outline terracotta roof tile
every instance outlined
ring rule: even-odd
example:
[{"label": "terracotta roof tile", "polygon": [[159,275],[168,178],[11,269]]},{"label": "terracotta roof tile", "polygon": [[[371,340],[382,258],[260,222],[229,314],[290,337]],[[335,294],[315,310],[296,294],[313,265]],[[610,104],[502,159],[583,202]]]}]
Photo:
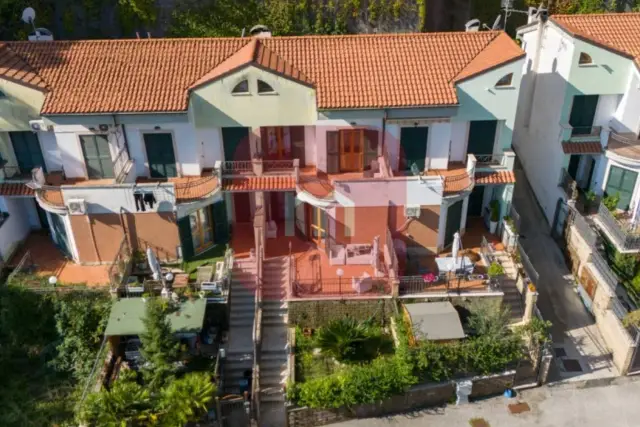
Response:
[{"label": "terracotta roof tile", "polygon": [[570,141],[562,142],[562,146],[564,154],[599,154],[603,152],[600,142],[595,141],[587,142]]},{"label": "terracotta roof tile", "polygon": [[640,65],[640,31],[637,30],[640,26],[640,13],[611,13],[609,14],[567,15],[553,15],[550,19],[562,28],[573,35],[590,41],[630,57],[634,59],[636,63]]},{"label": "terracotta roof tile", "polygon": [[34,190],[28,187],[24,183],[8,182],[0,183],[0,196],[34,196]]},{"label": "terracotta roof tile", "polygon": [[292,176],[267,176],[252,177],[225,178],[222,182],[222,187],[224,191],[287,191],[295,190],[295,178]]},{"label": "terracotta roof tile", "polygon": [[444,182],[444,188],[443,190],[445,195],[448,195],[452,193],[456,193],[467,190],[471,185],[471,181],[468,174],[465,172],[455,175],[443,176]]},{"label": "terracotta roof tile", "polygon": [[516,182],[515,175],[513,171],[497,171],[493,172],[477,172],[475,175],[475,183],[478,185],[501,184],[512,184]]},{"label": "terracotta roof tile", "polygon": [[188,91],[192,85],[214,78],[245,63],[252,63],[315,86],[318,109],[402,107],[449,105],[458,103],[453,79],[469,76],[522,56],[522,51],[502,32],[484,31],[480,32],[415,33],[338,36],[277,37],[256,40],[252,38],[105,40],[92,41],[8,42],[0,47],[6,54],[0,56],[0,75],[48,88],[49,92],[42,109],[42,114],[186,111],[188,104]]}]

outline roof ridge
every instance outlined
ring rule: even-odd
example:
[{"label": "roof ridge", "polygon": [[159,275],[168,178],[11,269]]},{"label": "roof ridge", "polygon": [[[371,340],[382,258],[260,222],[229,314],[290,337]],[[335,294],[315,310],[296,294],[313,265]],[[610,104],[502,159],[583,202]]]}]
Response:
[{"label": "roof ridge", "polygon": [[606,12],[604,13],[600,13],[578,14],[553,14],[549,17],[554,18],[560,17],[562,18],[566,17],[587,18],[591,18],[607,16],[621,16],[640,15],[640,12]]}]

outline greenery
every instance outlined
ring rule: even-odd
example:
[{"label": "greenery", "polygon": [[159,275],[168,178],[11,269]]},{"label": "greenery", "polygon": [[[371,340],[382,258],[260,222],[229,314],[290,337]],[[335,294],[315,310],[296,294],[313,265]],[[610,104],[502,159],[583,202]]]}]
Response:
[{"label": "greenery", "polygon": [[605,206],[610,212],[615,212],[617,211],[617,207],[620,199],[620,195],[621,194],[617,193],[613,195],[608,195],[603,198],[602,202]]},{"label": "greenery", "polygon": [[199,419],[205,412],[216,390],[207,373],[190,373],[179,379],[174,380],[155,393],[140,383],[135,372],[130,370],[124,370],[111,388],[90,394],[87,398],[79,416],[81,421],[87,424],[111,427],[122,426],[181,426]]},{"label": "greenery", "polygon": [[110,304],[110,296],[105,293],[82,290],[70,290],[60,293],[53,290],[37,292],[21,285],[18,278],[14,284],[0,286],[0,364],[2,368],[0,394],[0,426],[30,426],[61,425],[72,422],[73,416],[73,406],[83,388],[102,341],[102,336]]},{"label": "greenery", "polygon": [[492,262],[488,269],[488,270],[487,274],[491,277],[495,277],[500,276],[506,274],[502,265],[495,261],[493,262]]},{"label": "greenery", "polygon": [[324,355],[332,357],[336,360],[342,362],[351,362],[370,361],[380,354],[392,352],[393,343],[388,336],[384,335],[380,327],[374,326],[371,321],[363,322],[359,322],[351,318],[341,318],[333,321],[325,327],[321,328],[318,332],[316,340],[316,344]]},{"label": "greenery", "polygon": [[637,310],[631,311],[627,313],[623,319],[623,325],[626,327],[632,327],[630,326],[640,327],[640,311],[638,308]]},{"label": "greenery", "polygon": [[509,330],[510,313],[508,308],[506,307],[489,304],[478,299],[475,299],[471,301],[469,310],[471,313],[467,320],[467,327],[471,332],[473,336],[481,336],[499,338],[508,334]]},{"label": "greenery", "polygon": [[550,321],[541,319],[536,316],[534,316],[529,323],[526,324],[519,327],[518,331],[526,342],[530,343],[534,348],[538,348],[550,342],[550,331],[552,324]]},{"label": "greenery", "polygon": [[172,380],[176,372],[176,364],[181,356],[180,344],[173,334],[167,315],[171,308],[166,300],[155,298],[149,298],[146,303],[146,312],[143,321],[145,332],[140,335],[141,347],[140,353],[146,363],[140,368],[146,384],[153,390],[157,390]]},{"label": "greenery", "polygon": [[223,261],[226,248],[222,245],[216,245],[211,248],[193,257],[188,261],[183,261],[181,268],[185,273],[189,274],[189,280],[196,280],[197,274],[197,268],[204,265],[211,265],[215,267],[217,261]]},{"label": "greenery", "polygon": [[493,222],[498,222],[500,218],[499,219],[500,213],[500,204],[498,200],[492,200],[489,205],[490,211],[490,220]]}]

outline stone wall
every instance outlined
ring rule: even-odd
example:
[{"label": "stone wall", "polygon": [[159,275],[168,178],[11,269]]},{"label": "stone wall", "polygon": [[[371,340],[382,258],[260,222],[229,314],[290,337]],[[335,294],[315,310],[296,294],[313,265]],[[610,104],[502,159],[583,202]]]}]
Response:
[{"label": "stone wall", "polygon": [[290,325],[297,325],[304,328],[317,328],[325,325],[333,320],[342,318],[349,317],[362,321],[373,318],[381,322],[384,322],[391,317],[395,315],[394,300],[390,298],[382,298],[378,299],[356,299],[334,300],[290,300],[288,303],[288,317]]},{"label": "stone wall", "polygon": [[[377,404],[358,405],[351,411],[344,409],[332,410],[328,409],[292,408],[288,410],[289,427],[311,427],[325,425],[356,418],[364,418],[379,417],[387,415],[443,405],[456,400],[456,385],[453,381],[436,384],[422,384],[414,386],[404,394],[395,396]],[[515,371],[509,371],[502,374],[486,377],[477,377],[472,379],[473,385],[470,399],[476,399],[502,393],[505,389],[512,386]]]}]

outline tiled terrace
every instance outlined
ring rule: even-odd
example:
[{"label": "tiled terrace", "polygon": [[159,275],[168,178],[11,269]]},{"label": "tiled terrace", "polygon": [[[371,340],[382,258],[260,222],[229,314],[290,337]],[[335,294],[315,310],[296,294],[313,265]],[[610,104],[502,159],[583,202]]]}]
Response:
[{"label": "tiled terrace", "polygon": [[72,261],[66,259],[62,253],[53,243],[50,236],[44,233],[31,233],[21,247],[14,255],[8,263],[8,267],[15,267],[20,261],[28,250],[29,251],[35,274],[42,277],[56,276],[59,284],[86,284],[90,286],[108,286],[109,282],[108,270],[109,266],[107,265],[85,266],[76,264]]},{"label": "tiled terrace", "polygon": [[637,135],[631,132],[625,133],[618,133],[611,131],[608,141],[607,150],[621,156],[635,160],[640,160],[640,141]]},{"label": "tiled terrace", "polygon": [[456,193],[468,189],[471,185],[471,181],[467,172],[465,164],[460,162],[450,162],[447,169],[431,169],[427,171],[426,176],[440,176],[444,182],[444,190],[445,195]]},{"label": "tiled terrace", "polygon": [[136,179],[136,183],[173,183],[175,187],[177,203],[184,203],[197,200],[209,196],[215,191],[218,186],[218,180],[212,169],[205,169],[200,176],[192,176],[176,177],[163,179],[140,177]]}]

